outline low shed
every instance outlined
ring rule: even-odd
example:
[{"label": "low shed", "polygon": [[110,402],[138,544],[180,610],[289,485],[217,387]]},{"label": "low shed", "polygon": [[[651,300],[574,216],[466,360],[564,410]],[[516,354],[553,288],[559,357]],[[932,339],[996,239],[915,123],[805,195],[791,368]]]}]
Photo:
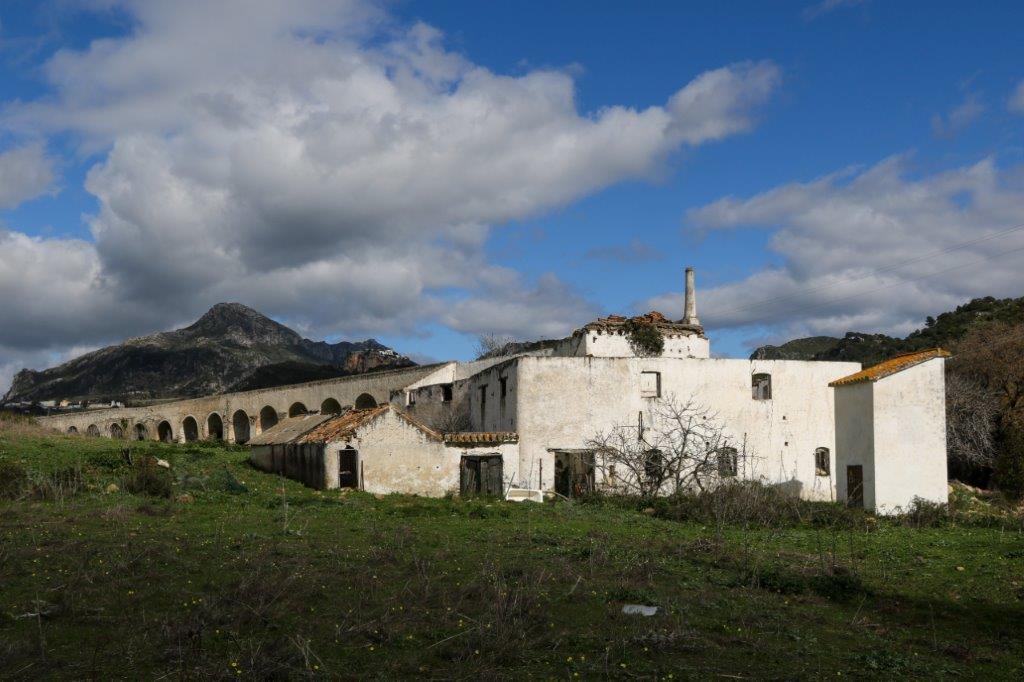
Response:
[{"label": "low shed", "polygon": [[[339,416],[327,416],[308,428],[298,424],[289,431],[270,436],[274,442],[288,436],[286,443],[254,443],[253,462],[259,468],[288,476],[316,488],[327,489],[350,487],[383,494],[398,493],[438,496],[447,494],[504,496],[515,478],[518,464],[518,435],[504,432],[441,434],[389,404],[375,408],[351,411]],[[264,453],[268,446],[272,450],[269,457]]]},{"label": "low shed", "polygon": [[945,504],[948,499],[944,365],[949,353],[939,348],[902,355],[830,383],[835,392],[837,498],[852,506],[872,509],[881,514],[893,514],[907,509],[917,499]]}]

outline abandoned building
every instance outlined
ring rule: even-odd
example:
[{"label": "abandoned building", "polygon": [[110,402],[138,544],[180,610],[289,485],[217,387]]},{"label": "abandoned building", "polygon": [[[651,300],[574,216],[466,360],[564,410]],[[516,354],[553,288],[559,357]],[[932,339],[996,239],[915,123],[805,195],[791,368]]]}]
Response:
[{"label": "abandoned building", "polygon": [[[710,344],[697,317],[693,270],[687,269],[683,319],[674,322],[655,312],[632,319],[612,315],[584,325],[567,338],[539,350],[469,362],[451,362],[168,403],[142,408],[117,408],[43,418],[43,422],[62,431],[118,438],[158,439],[177,443],[211,438],[251,444],[253,464],[320,488],[354,487],[377,493],[444,494],[495,494],[517,499],[536,499],[538,491],[553,491],[570,498],[596,488],[615,488],[624,473],[602,465],[604,455],[593,446],[595,434],[615,429],[632,430],[639,442],[658,424],[659,406],[674,400],[697,400],[720,423],[730,445],[718,448],[717,478],[759,480],[805,498],[843,501],[889,513],[908,507],[915,498],[946,502],[946,465],[943,351],[933,350],[902,356],[865,370],[852,362],[724,359],[710,357]],[[631,331],[639,326],[661,338],[652,349],[638,345]]]}]

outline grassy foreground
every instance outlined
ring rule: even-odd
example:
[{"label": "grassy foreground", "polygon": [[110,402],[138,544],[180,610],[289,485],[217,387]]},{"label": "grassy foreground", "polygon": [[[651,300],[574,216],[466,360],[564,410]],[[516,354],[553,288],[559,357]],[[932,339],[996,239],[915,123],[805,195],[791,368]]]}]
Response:
[{"label": "grassy foreground", "polygon": [[[462,679],[543,678],[704,679],[937,678],[1021,679],[1024,674],[1024,538],[1018,526],[910,528],[882,520],[857,529],[814,528],[754,529],[665,520],[616,504],[530,504],[317,492],[248,468],[244,448],[134,444],[129,467],[118,443],[103,439],[39,435],[28,427],[0,429],[0,678],[405,678]],[[624,602],[659,606],[654,617],[621,614]],[[172,468],[154,467],[147,455],[166,459]]]}]

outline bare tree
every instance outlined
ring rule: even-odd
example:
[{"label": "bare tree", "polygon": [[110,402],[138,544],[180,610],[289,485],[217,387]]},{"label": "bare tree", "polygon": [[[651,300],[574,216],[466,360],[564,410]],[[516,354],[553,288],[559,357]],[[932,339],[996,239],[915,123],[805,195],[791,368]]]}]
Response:
[{"label": "bare tree", "polygon": [[481,359],[485,357],[500,357],[508,354],[508,347],[516,341],[510,336],[491,333],[478,335],[475,351],[476,349],[477,359]]},{"label": "bare tree", "polygon": [[955,469],[989,468],[994,465],[996,454],[994,434],[1000,408],[998,399],[970,376],[954,371],[948,371],[946,377],[947,446],[950,463]]},{"label": "bare tree", "polygon": [[451,409],[446,410],[431,420],[430,425],[433,429],[441,433],[456,433],[468,431],[471,427],[471,420],[469,415],[466,411],[456,409],[454,405]]},{"label": "bare tree", "polygon": [[652,411],[651,425],[618,426],[596,435],[588,441],[588,447],[593,448],[597,455],[595,466],[601,470],[605,478],[622,491],[647,497],[663,493],[678,493],[691,489],[704,490],[719,481],[736,476],[748,458],[745,441],[739,450],[727,434],[717,415],[691,397],[680,402],[670,396],[656,401]]}]

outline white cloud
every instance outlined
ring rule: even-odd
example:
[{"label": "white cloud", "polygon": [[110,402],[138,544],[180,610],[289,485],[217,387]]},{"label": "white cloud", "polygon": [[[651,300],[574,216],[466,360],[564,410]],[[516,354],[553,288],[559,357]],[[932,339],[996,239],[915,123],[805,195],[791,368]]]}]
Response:
[{"label": "white cloud", "polygon": [[1008,107],[1010,111],[1017,113],[1024,114],[1024,79],[1016,86],[1008,101]]},{"label": "white cloud", "polygon": [[964,129],[979,118],[985,112],[985,106],[975,94],[968,92],[961,103],[955,107],[945,116],[938,114],[933,115],[931,123],[934,134],[941,137],[950,137]]},{"label": "white cloud", "polygon": [[[97,40],[83,50],[60,50],[44,68],[54,92],[44,99],[7,105],[0,114],[0,124],[26,135],[72,132],[87,150],[104,150],[104,159],[90,170],[86,184],[101,206],[90,222],[94,242],[33,242],[23,248],[45,256],[9,264],[18,280],[28,281],[77,267],[78,277],[51,282],[52,300],[45,296],[9,319],[46,318],[49,343],[55,346],[118,338],[128,329],[161,327],[187,319],[218,300],[240,300],[318,334],[409,333],[442,318],[458,330],[477,331],[492,323],[519,337],[561,328],[594,308],[551,275],[533,283],[488,263],[483,249],[492,226],[540,214],[623,180],[654,176],[675,151],[750,130],[754,111],[779,85],[779,69],[769,62],[736,64],[699,75],[660,106],[578,111],[572,76],[556,70],[536,70],[514,77],[494,73],[443,47],[441,34],[429,26],[398,27],[375,6],[355,2],[236,0],[154,3],[105,1],[129,11],[138,22],[127,37]],[[97,311],[85,327],[62,315],[61,286],[75,290],[82,311]],[[460,291],[463,302],[446,312],[438,291]],[[0,331],[0,344],[35,344],[39,335],[25,338]],[[487,283],[496,278],[508,285],[499,290]]]},{"label": "white cloud", "polygon": [[14,208],[25,201],[39,196],[50,190],[54,181],[53,164],[41,144],[35,143],[11,149],[0,154],[0,208],[5,209]]},{"label": "white cloud", "polygon": [[[775,338],[814,334],[841,334],[848,330],[902,334],[921,326],[925,317],[950,309],[976,296],[1019,296],[1024,294],[1024,278],[1019,267],[1024,246],[1024,229],[1017,229],[1024,214],[1024,183],[1020,169],[1000,169],[992,159],[924,177],[913,178],[906,157],[893,157],[865,170],[846,170],[811,182],[786,184],[747,199],[725,198],[690,212],[688,219],[697,229],[712,230],[752,227],[774,230],[769,249],[782,257],[782,265],[756,272],[740,281],[700,291],[699,312],[703,323],[710,328],[764,326]],[[681,315],[681,293],[671,293],[648,300],[645,304]]]}]

